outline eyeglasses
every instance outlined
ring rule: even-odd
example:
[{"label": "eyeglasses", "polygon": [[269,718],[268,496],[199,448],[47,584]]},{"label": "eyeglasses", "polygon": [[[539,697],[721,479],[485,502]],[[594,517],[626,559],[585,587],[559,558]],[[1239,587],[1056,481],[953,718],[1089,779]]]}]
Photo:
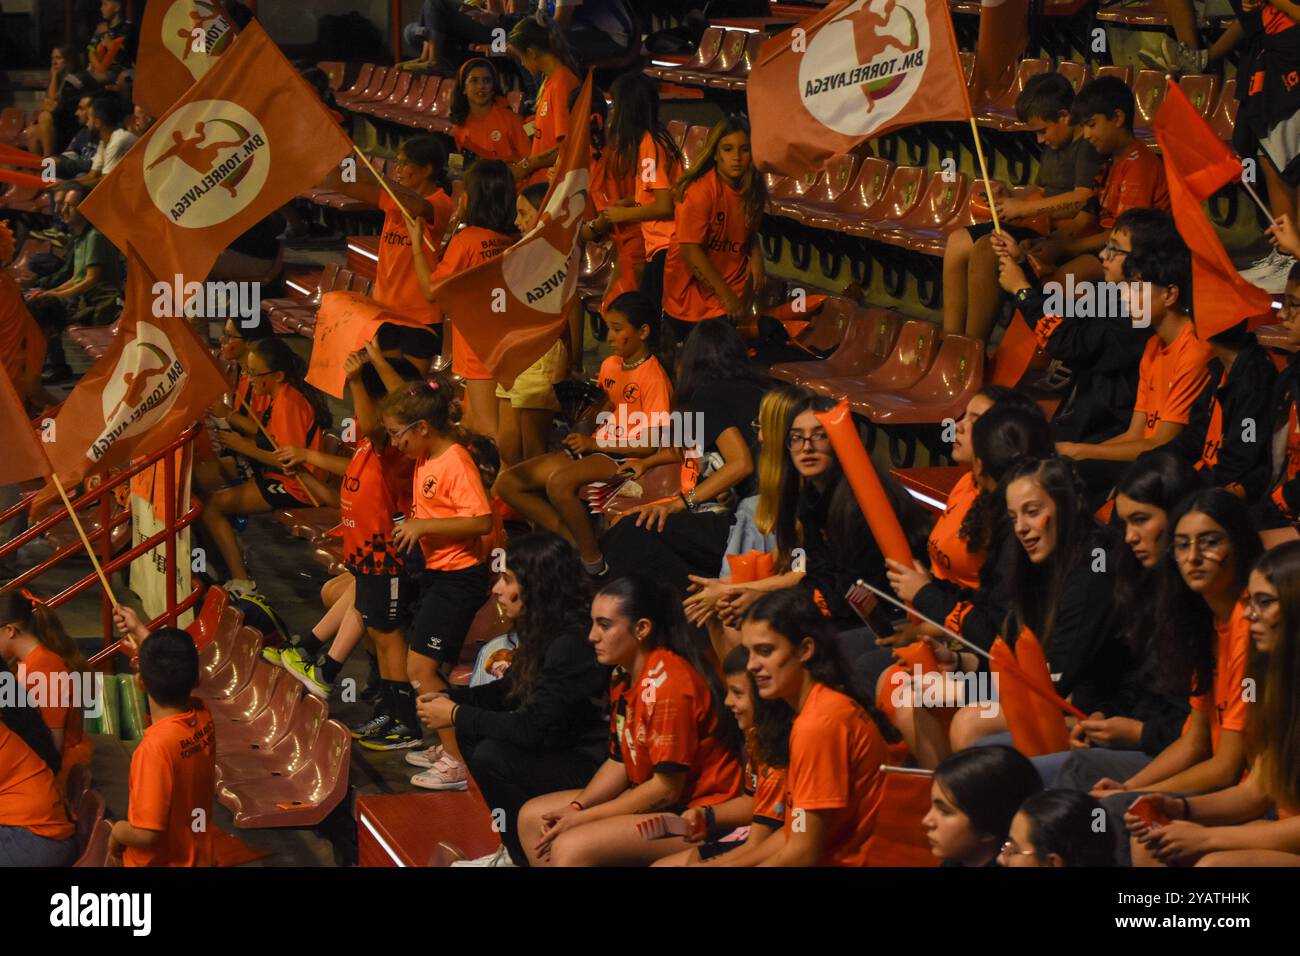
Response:
[{"label": "eyeglasses", "polygon": [[1247,595],[1244,604],[1247,614],[1252,617],[1261,617],[1274,609],[1278,604],[1280,599],[1275,596],[1262,594]]},{"label": "eyeglasses", "polygon": [[1008,840],[1001,846],[1000,855],[1009,856],[1031,856],[1036,855],[1036,851],[1032,849],[1028,850],[1021,850],[1013,840]]},{"label": "eyeglasses", "polygon": [[1108,241],[1105,243],[1100,251],[1100,257],[1115,256],[1125,256],[1131,253],[1132,250],[1123,249]]},{"label": "eyeglasses", "polygon": [[1193,538],[1185,536],[1175,536],[1173,543],[1173,551],[1176,558],[1182,560],[1189,557],[1193,547],[1201,554],[1212,557],[1220,557],[1229,544],[1225,535],[1218,532],[1207,532],[1198,535]]},{"label": "eyeglasses", "polygon": [[412,422],[395,432],[390,429],[385,429],[392,443],[397,441],[408,431],[419,423],[417,422]]},{"label": "eyeglasses", "polygon": [[830,441],[828,436],[825,432],[820,430],[809,434],[793,431],[787,433],[786,443],[789,450],[796,450],[810,446],[818,450],[824,450],[830,447]]},{"label": "eyeglasses", "polygon": [[256,372],[249,370],[246,374],[251,378],[259,378],[267,375],[274,374],[274,372],[270,370],[260,372]]}]

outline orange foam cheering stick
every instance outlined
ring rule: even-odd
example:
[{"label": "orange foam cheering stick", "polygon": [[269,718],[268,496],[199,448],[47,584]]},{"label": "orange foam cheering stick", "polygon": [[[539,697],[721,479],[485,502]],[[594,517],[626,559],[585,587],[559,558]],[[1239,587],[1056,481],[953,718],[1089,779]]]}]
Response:
[{"label": "orange foam cheering stick", "polygon": [[879,548],[884,557],[897,561],[910,568],[913,563],[913,556],[900,523],[854,424],[847,402],[842,401],[828,412],[816,412],[816,417],[825,429],[841,466]]},{"label": "orange foam cheering stick", "polygon": [[[1044,695],[1032,694],[1029,702],[1039,738],[1049,748],[1046,752],[1061,752],[1069,749],[1069,733],[1060,708]],[[1050,694],[1055,694],[1050,675],[1050,669],[1042,647],[1031,630],[1023,628],[1014,648],[1016,659],[1027,680]]]},{"label": "orange foam cheering stick", "polygon": [[1003,677],[1017,672],[1017,662],[1003,639],[999,636],[992,645],[990,657],[990,668],[998,680],[998,701],[1015,748],[1027,756],[1039,756],[1056,750],[1044,738],[1038,722],[1034,704],[1036,697],[1032,692],[1026,693],[1029,688],[1023,675],[1018,679],[1007,681]]},{"label": "orange foam cheering stick", "polygon": [[755,552],[752,551],[744,554],[726,555],[731,574],[731,583],[736,584],[752,582],[757,579],[755,563]]}]

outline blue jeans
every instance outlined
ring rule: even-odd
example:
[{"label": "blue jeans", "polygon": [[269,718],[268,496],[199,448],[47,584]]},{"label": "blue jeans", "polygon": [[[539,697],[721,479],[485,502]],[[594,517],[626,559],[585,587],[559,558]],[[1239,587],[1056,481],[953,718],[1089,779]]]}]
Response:
[{"label": "blue jeans", "polygon": [[62,840],[54,840],[36,835],[26,828],[13,826],[0,826],[0,867],[54,867],[71,865],[77,858],[76,838],[72,837]]}]

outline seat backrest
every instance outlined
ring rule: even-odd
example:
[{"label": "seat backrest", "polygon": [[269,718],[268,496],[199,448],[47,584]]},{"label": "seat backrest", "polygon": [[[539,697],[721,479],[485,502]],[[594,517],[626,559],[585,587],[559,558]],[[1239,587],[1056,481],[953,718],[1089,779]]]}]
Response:
[{"label": "seat backrest", "polygon": [[77,867],[101,867],[114,865],[108,854],[112,825],[109,821],[101,819],[94,828],[82,852],[73,865]]},{"label": "seat backrest", "polygon": [[710,126],[692,126],[687,133],[682,148],[684,169],[689,170],[702,151],[710,131]]},{"label": "seat backrest", "polygon": [[929,228],[941,226],[953,218],[965,200],[969,190],[969,182],[966,174],[958,172],[950,178],[938,173],[931,177],[920,201],[907,219],[907,225]]},{"label": "seat backrest", "polygon": [[1056,71],[1067,79],[1076,93],[1088,79],[1088,68],[1085,64],[1070,60],[1062,60],[1057,64]]},{"label": "seat backrest", "polygon": [[735,30],[727,30],[723,38],[717,55],[713,61],[704,71],[712,73],[728,73],[737,67],[743,59],[749,36],[746,32]]},{"label": "seat backrest", "polygon": [[316,292],[325,292],[333,290],[337,275],[340,268],[339,264],[335,262],[331,262],[326,264],[316,284]]},{"label": "seat backrest", "polygon": [[935,353],[934,343],[937,333],[936,327],[930,322],[912,319],[904,322],[900,330],[898,339],[888,364],[917,368],[928,367]]},{"label": "seat backrest", "polygon": [[98,792],[91,789],[85,789],[75,804],[76,815],[75,832],[78,848],[83,850],[88,843],[94,829],[104,817],[106,809],[105,798]]},{"label": "seat backrest", "polygon": [[797,199],[809,195],[820,182],[825,175],[824,171],[814,170],[799,176],[790,177],[779,185],[780,192],[775,194],[772,198],[783,199]]},{"label": "seat backrest", "polygon": [[1097,79],[1107,76],[1115,76],[1131,87],[1133,82],[1133,67],[1130,65],[1104,65],[1097,67],[1093,78]]},{"label": "seat backrest", "polygon": [[1227,142],[1232,139],[1238,105],[1235,89],[1236,85],[1236,78],[1234,77],[1225,81],[1217,102],[1209,119],[1209,123],[1219,137]]},{"label": "seat backrest", "polygon": [[854,182],[862,159],[854,154],[847,154],[828,161],[819,180],[815,186],[805,197],[807,201],[820,204],[834,204],[841,196],[845,195]]},{"label": "seat backrest", "polygon": [[681,119],[675,119],[670,121],[666,124],[669,134],[676,145],[680,148],[689,128],[689,123]]},{"label": "seat backrest", "polygon": [[199,612],[187,629],[195,641],[196,647],[200,650],[213,639],[222,616],[230,600],[230,594],[221,586],[212,585],[206,591],[203,604]]},{"label": "seat backrest", "polygon": [[389,78],[390,70],[386,67],[382,67],[376,66],[367,87],[362,92],[359,98],[365,100],[373,99],[378,96],[380,92]]},{"label": "seat backrest", "polygon": [[431,113],[436,116],[445,116],[450,113],[452,97],[456,83],[455,78],[447,78],[439,87],[437,94],[433,102]]},{"label": "seat backrest", "polygon": [[415,76],[412,81],[405,96],[400,105],[403,109],[413,109],[417,107],[425,95],[430,82],[438,78],[431,76]]},{"label": "seat backrest", "polygon": [[865,311],[861,330],[864,336],[859,348],[876,359],[882,361],[893,351],[904,323],[900,314],[888,309],[873,307]]},{"label": "seat backrest", "polygon": [[1028,58],[1020,61],[1011,84],[995,101],[995,107],[999,109],[1014,109],[1015,102],[1028,79],[1035,75],[1050,71],[1052,65],[1046,58]]},{"label": "seat backrest", "polygon": [[367,96],[366,100],[371,103],[377,103],[386,101],[403,76],[407,77],[409,82],[410,73],[406,71],[400,71],[393,69],[388,71],[383,81],[372,96]]},{"label": "seat backrest", "polygon": [[684,64],[685,68],[694,69],[701,69],[710,65],[717,56],[722,45],[725,32],[724,28],[711,26],[706,28],[700,39],[694,57],[688,63]]},{"label": "seat backrest", "polygon": [[386,101],[391,104],[399,104],[409,91],[412,85],[413,75],[409,72],[403,71],[398,77],[395,83],[386,98]]},{"label": "seat backrest", "polygon": [[1166,74],[1161,70],[1138,70],[1133,89],[1135,104],[1135,115],[1134,125],[1143,128],[1150,128],[1156,112],[1163,101],[1167,90]]},{"label": "seat backrest", "polygon": [[888,187],[880,199],[864,213],[871,221],[886,221],[895,222],[903,220],[918,204],[925,190],[928,172],[923,166],[897,166],[891,176]]},{"label": "seat backrest", "polygon": [[945,334],[929,378],[935,385],[935,397],[951,398],[961,393],[969,383],[972,375],[982,371],[984,347],[982,341],[963,335]]},{"label": "seat backrest", "polygon": [[351,87],[345,92],[349,95],[360,93],[367,88],[373,76],[376,66],[368,63],[362,64],[355,80]]},{"label": "seat backrest", "polygon": [[855,182],[848,192],[846,204],[851,211],[864,214],[878,202],[887,190],[895,168],[891,162],[883,158],[871,156],[864,159],[861,164]]},{"label": "seat backrest", "polygon": [[65,784],[65,795],[67,802],[70,806],[76,807],[83,793],[89,788],[91,781],[91,774],[89,766],[83,763],[74,765],[68,769]]},{"label": "seat backrest", "polygon": [[756,32],[748,35],[743,57],[741,63],[737,68],[735,72],[746,75],[751,72],[759,57],[762,46],[767,38],[762,32]]},{"label": "seat backrest", "polygon": [[1188,74],[1179,79],[1180,88],[1198,112],[1203,116],[1207,116],[1217,104],[1219,78],[1211,74]]}]

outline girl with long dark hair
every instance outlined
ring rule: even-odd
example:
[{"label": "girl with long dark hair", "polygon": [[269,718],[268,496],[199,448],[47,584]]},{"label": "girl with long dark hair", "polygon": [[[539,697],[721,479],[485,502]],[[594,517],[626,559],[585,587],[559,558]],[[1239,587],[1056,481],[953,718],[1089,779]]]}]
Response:
[{"label": "girl with long dark hair", "polygon": [[429,728],[453,731],[465,763],[489,806],[506,811],[503,848],[476,863],[494,866],[527,863],[517,824],[518,812],[527,800],[556,790],[582,787],[599,765],[605,752],[607,729],[604,704],[609,682],[609,669],[599,663],[586,637],[590,624],[590,592],[575,548],[557,535],[538,533],[514,538],[507,547],[505,568],[492,590],[500,611],[512,624],[518,641],[504,677],[476,687],[450,687],[447,694],[420,698],[418,707],[421,719]]},{"label": "girl with long dark hair", "polygon": [[509,46],[525,70],[532,75],[541,77],[541,83],[536,99],[534,115],[530,118],[532,140],[529,154],[510,167],[515,178],[524,186],[546,181],[546,170],[556,162],[560,144],[567,135],[570,123],[569,97],[572,91],[581,85],[573,59],[563,37],[551,21],[538,16],[525,18],[514,25],[509,34]]},{"label": "girl with long dark hair", "polygon": [[664,812],[717,806],[737,797],[742,787],[742,739],[734,718],[724,705],[724,694],[715,669],[689,634],[679,606],[662,586],[640,575],[617,579],[600,590],[592,603],[590,640],[600,663],[617,668],[611,690],[610,755],[582,789],[554,792],[527,802],[519,814],[519,828],[524,850],[533,866],[645,865],[689,847],[681,837],[646,841],[636,825]]},{"label": "girl with long dark hair", "polygon": [[531,145],[522,120],[501,95],[500,79],[495,67],[488,58],[474,57],[465,61],[458,71],[449,114],[452,136],[459,151],[469,153],[476,159],[496,159],[510,164],[518,162],[530,152]]}]

